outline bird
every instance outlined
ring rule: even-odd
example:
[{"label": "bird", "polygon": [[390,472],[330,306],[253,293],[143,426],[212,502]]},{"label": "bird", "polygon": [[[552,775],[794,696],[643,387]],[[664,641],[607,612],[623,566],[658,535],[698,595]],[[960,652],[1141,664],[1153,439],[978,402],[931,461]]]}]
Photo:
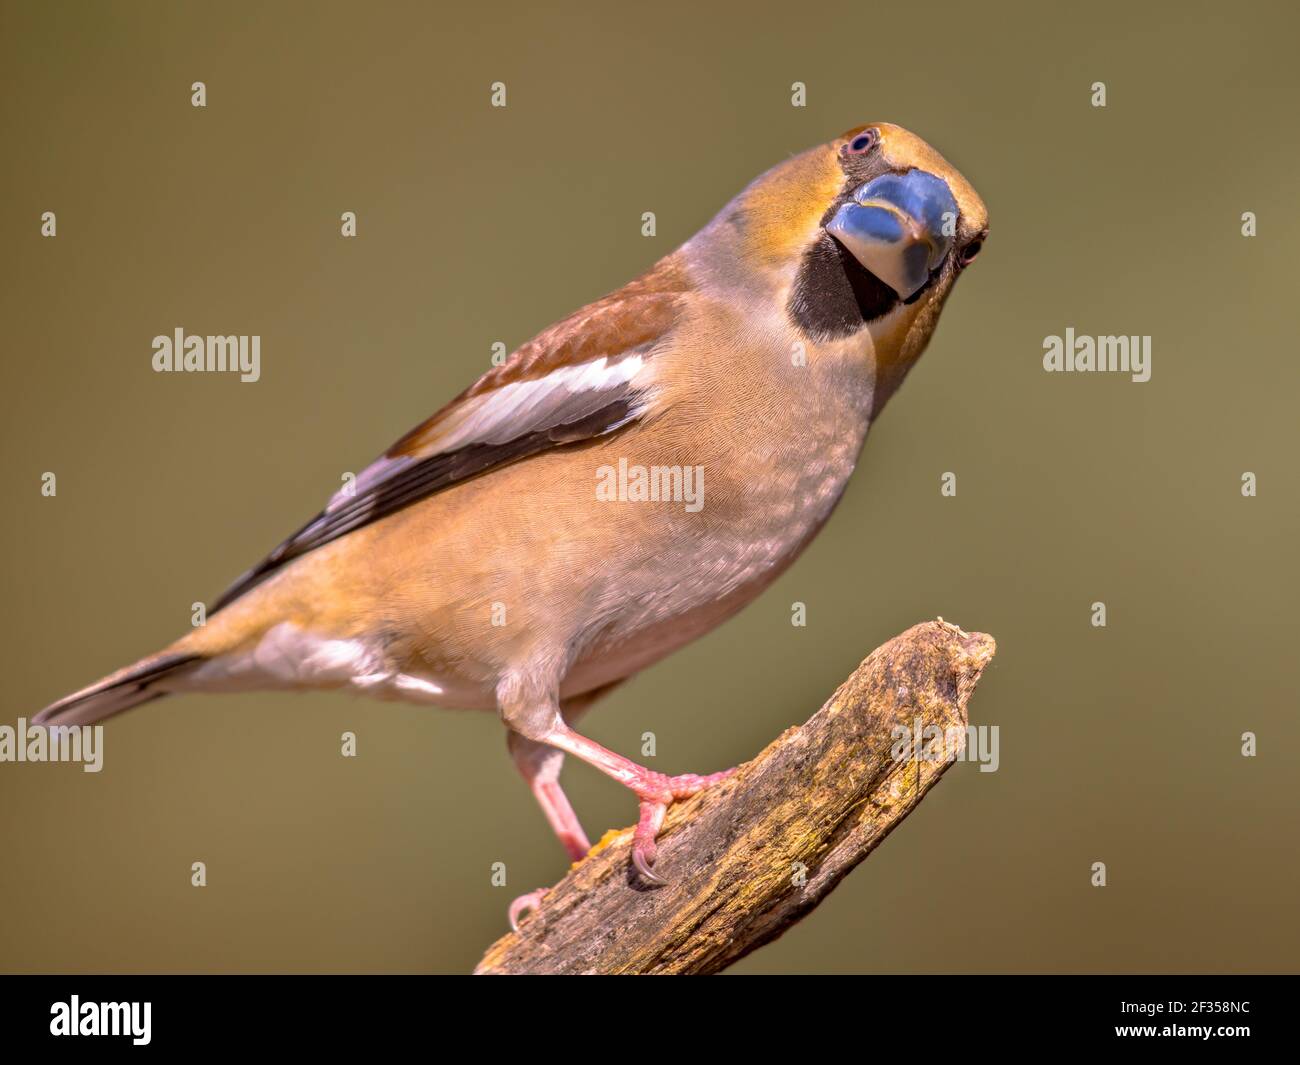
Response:
[{"label": "bird", "polygon": [[[508,752],[572,861],[581,861],[591,845],[559,782],[566,755],[584,761],[632,791],[639,805],[630,861],[650,888],[663,884],[656,841],[668,807],[731,773],[665,775],[595,743],[575,727],[590,706],[620,683],[716,627],[752,601],[793,562],[822,528],[844,492],[871,426],[929,342],[954,283],[979,253],[988,235],[987,209],[970,183],[923,139],[898,125],[865,124],[775,165],[750,183],[691,238],[639,277],[542,330],[337,490],[319,513],[233,583],[205,620],[169,646],[53,703],[32,718],[37,725],[85,725],[166,695],[195,692],[340,689],[381,699],[498,713],[506,728]],[[511,925],[540,905],[541,890],[514,900]]]}]

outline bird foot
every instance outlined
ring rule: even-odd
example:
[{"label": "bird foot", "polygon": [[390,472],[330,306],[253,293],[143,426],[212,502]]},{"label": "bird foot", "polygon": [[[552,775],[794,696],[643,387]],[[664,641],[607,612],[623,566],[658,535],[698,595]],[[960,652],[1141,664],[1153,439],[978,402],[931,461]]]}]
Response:
[{"label": "bird foot", "polygon": [[513,931],[518,932],[520,919],[527,913],[531,913],[540,909],[541,901],[550,889],[546,888],[540,888],[514,899],[509,907],[508,914],[510,926]]},{"label": "bird foot", "polygon": [[646,769],[645,775],[632,786],[640,801],[640,815],[633,839],[632,861],[639,874],[652,886],[665,886],[667,881],[651,870],[657,854],[657,838],[669,806],[675,801],[689,797],[727,778],[737,770],[733,768],[708,775],[686,774],[672,777]]}]

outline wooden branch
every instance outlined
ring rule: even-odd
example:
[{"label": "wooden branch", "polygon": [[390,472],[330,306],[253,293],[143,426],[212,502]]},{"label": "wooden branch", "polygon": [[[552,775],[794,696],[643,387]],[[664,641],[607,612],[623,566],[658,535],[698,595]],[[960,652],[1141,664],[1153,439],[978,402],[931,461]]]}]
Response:
[{"label": "wooden branch", "polygon": [[805,725],[788,729],[733,777],[670,809],[661,837],[655,869],[670,882],[665,888],[643,884],[630,864],[631,829],[612,831],[544,897],[540,910],[524,918],[520,932],[508,934],[491,946],[475,971],[479,974],[714,974],[787,930],[807,914],[903,820],[952,762],[896,754],[899,725],[911,735],[915,726],[966,729],[968,699],[996,647],[990,635],[966,633],[941,619],[915,626],[874,651]]}]

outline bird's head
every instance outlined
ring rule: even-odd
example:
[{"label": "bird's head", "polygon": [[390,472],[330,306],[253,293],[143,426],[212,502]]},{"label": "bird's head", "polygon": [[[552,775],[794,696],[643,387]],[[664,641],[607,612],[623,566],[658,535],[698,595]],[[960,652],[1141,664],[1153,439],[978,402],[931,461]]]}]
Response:
[{"label": "bird's head", "polygon": [[883,122],[860,126],[827,143],[789,159],[761,176],[733,203],[732,223],[737,223],[742,247],[736,249],[751,267],[782,279],[785,309],[793,325],[813,344],[869,334],[881,387],[880,403],[894,390],[931,335],[944,302],[958,276],[978,255],[989,230],[985,205],[970,183],[926,142],[901,127]]}]

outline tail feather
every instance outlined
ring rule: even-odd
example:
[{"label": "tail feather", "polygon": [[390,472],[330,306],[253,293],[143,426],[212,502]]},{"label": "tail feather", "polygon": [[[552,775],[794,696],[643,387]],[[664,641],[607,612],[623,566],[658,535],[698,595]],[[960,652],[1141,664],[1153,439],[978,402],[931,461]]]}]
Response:
[{"label": "tail feather", "polygon": [[53,703],[38,712],[32,720],[34,724],[61,725],[77,725],[90,724],[167,694],[160,683],[185,671],[204,658],[200,655],[163,652],[143,659]]}]

